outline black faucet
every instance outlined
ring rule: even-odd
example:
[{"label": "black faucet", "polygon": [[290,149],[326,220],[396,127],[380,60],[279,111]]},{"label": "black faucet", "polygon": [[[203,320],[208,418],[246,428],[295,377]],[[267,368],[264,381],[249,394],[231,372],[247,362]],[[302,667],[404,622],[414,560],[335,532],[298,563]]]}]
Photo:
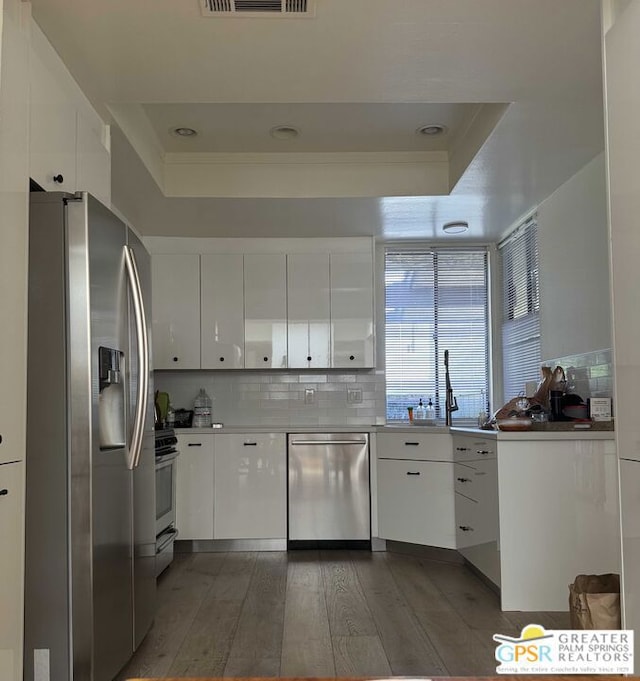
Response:
[{"label": "black faucet", "polygon": [[456,398],[453,394],[453,390],[451,384],[449,372],[449,351],[445,349],[444,354],[445,375],[446,385],[445,412],[445,426],[452,426],[452,419],[451,414],[459,409]]}]

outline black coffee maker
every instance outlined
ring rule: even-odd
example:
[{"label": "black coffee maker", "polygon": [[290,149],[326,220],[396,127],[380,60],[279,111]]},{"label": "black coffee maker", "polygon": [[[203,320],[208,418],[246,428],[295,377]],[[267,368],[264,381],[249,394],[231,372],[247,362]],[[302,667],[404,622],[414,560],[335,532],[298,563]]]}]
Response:
[{"label": "black coffee maker", "polygon": [[563,391],[555,390],[550,390],[550,401],[551,421],[560,421],[569,420],[563,413],[565,395]]}]

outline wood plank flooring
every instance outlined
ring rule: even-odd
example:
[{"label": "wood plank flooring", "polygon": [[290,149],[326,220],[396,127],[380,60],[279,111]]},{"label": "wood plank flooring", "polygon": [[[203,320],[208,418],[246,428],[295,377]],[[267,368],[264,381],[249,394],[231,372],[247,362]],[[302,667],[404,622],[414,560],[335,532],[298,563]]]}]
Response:
[{"label": "wood plank flooring", "polygon": [[180,554],[158,582],[158,610],[154,626],[118,681],[134,677],[248,677],[423,676],[495,676],[493,632],[517,636],[524,625],[535,622],[549,628],[569,628],[568,613],[501,613],[497,595],[465,566],[391,552],[339,551],[296,551]]}]

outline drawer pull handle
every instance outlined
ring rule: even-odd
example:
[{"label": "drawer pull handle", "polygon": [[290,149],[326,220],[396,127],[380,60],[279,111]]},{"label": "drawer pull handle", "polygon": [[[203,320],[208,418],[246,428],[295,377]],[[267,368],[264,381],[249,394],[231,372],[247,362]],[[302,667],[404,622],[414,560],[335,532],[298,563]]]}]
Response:
[{"label": "drawer pull handle", "polygon": [[257,446],[257,442],[245,442],[244,441],[243,446]]},{"label": "drawer pull handle", "polygon": [[201,447],[202,445],[202,443],[188,443],[188,446],[191,447]]},{"label": "drawer pull handle", "polygon": [[419,442],[404,442],[405,446],[419,446]]},{"label": "drawer pull handle", "polygon": [[5,496],[9,494],[8,489],[1,489],[0,492],[0,496]]},{"label": "drawer pull handle", "polygon": [[418,476],[422,473],[418,472],[415,472],[407,471],[406,475],[416,476]]},{"label": "drawer pull handle", "polygon": [[482,455],[486,455],[490,453],[492,453],[488,450],[477,450],[476,453]]},{"label": "drawer pull handle", "polygon": [[469,451],[469,448],[465,447],[456,447],[456,451],[464,452],[465,451]]},{"label": "drawer pull handle", "polygon": [[460,525],[459,528],[461,531],[466,532],[470,532],[474,531],[472,527],[468,526]]},{"label": "drawer pull handle", "polygon": [[470,482],[472,480],[462,477],[458,477],[457,480],[458,481],[462,483]]}]

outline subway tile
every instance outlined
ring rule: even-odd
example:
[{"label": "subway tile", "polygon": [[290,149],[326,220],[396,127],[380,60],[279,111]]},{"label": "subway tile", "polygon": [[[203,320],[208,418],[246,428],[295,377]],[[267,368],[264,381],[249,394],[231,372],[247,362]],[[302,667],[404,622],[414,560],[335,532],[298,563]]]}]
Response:
[{"label": "subway tile", "polygon": [[337,374],[332,376],[332,382],[339,383],[353,383],[357,380],[355,374]]},{"label": "subway tile", "polygon": [[299,383],[327,383],[327,374],[300,374],[299,379]]},{"label": "subway tile", "polygon": [[346,384],[342,383],[322,383],[317,385],[317,390],[325,392],[346,392]]},{"label": "subway tile", "polygon": [[285,392],[285,393],[289,392],[289,384],[281,383],[270,383],[266,384],[259,384],[259,388],[261,391],[278,392]]}]

